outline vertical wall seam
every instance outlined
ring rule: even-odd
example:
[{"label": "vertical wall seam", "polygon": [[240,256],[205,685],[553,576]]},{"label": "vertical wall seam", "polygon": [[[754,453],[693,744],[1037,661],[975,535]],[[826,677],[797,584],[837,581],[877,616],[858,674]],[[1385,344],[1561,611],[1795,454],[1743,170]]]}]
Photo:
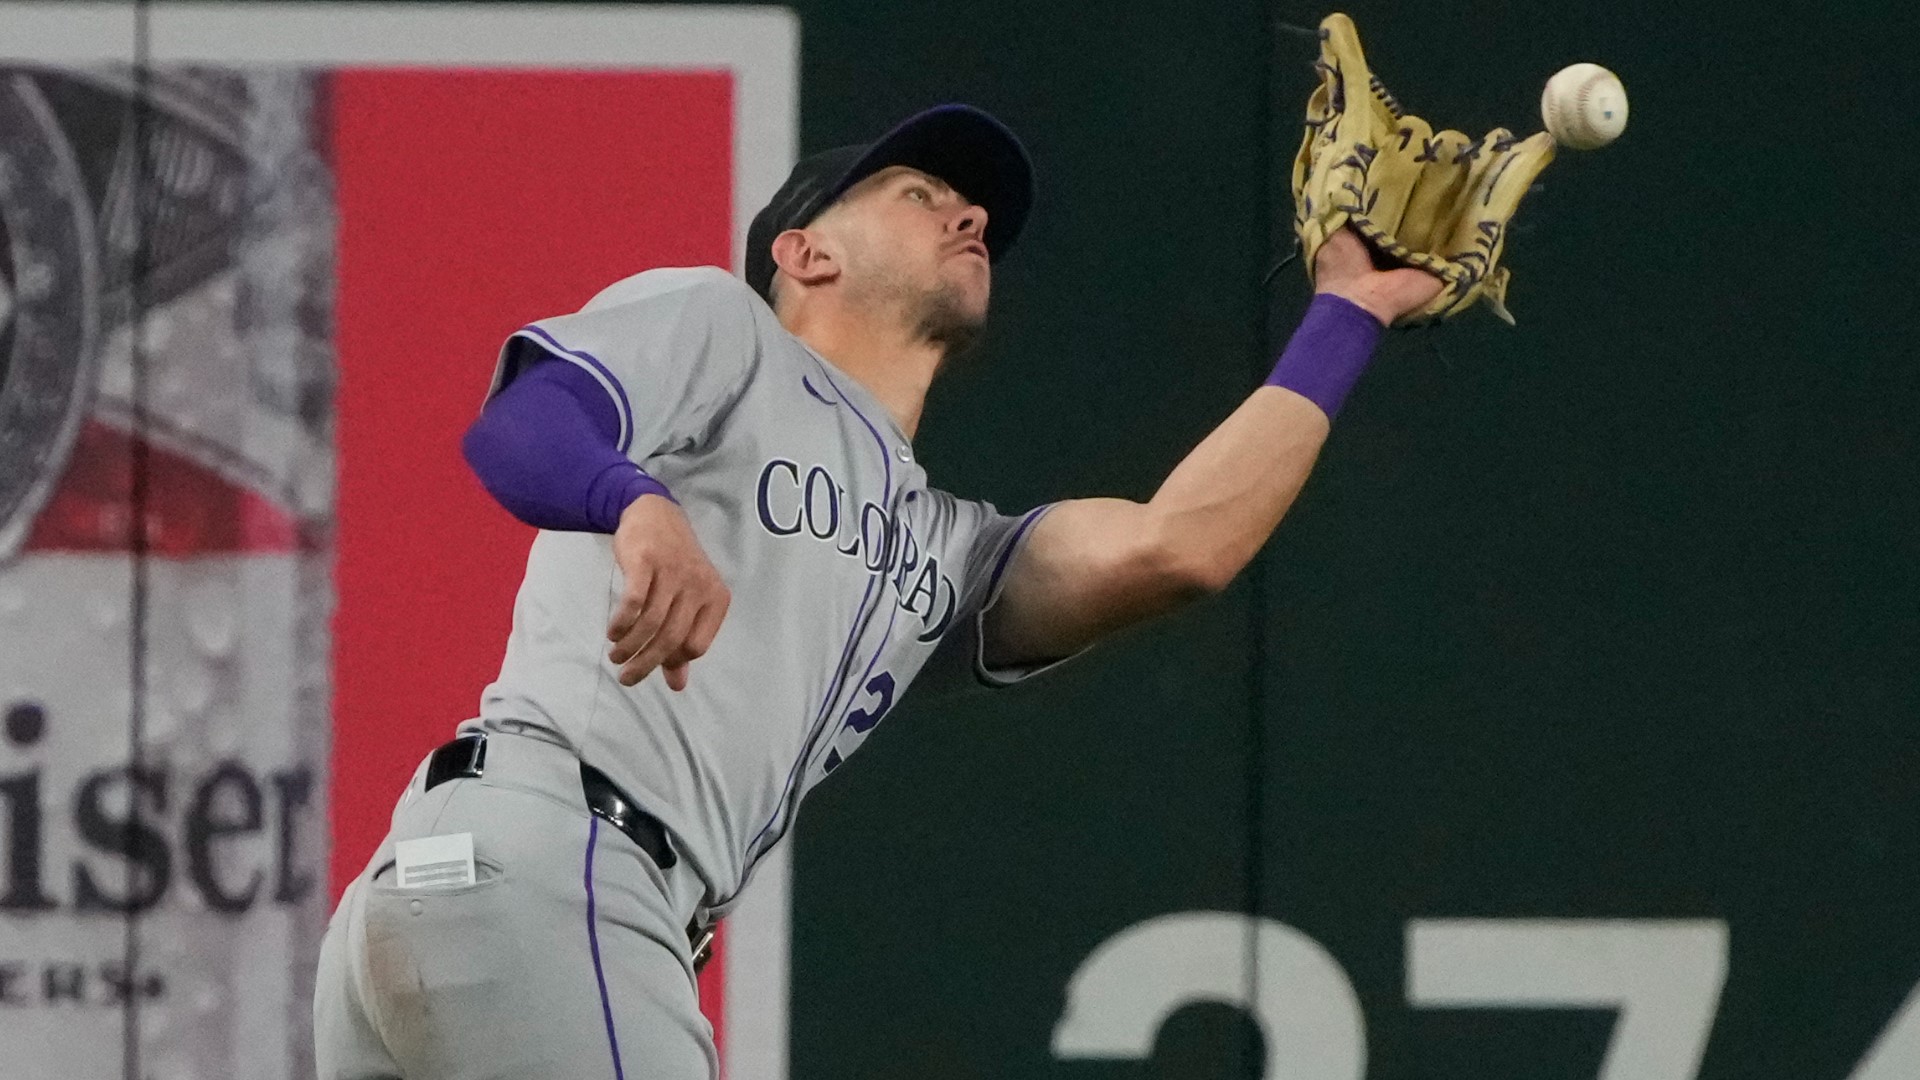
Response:
[{"label": "vertical wall seam", "polygon": [[[149,147],[152,65],[150,0],[134,0],[133,100],[131,115],[131,192],[135,235],[128,268],[130,394],[129,497],[130,618],[129,623],[128,812],[130,828],[141,828],[142,806],[137,778],[144,774],[146,747],[147,651],[150,579],[148,532],[150,487],[148,442],[148,360],[145,335],[148,278],[150,273],[153,202],[148,185],[152,164]],[[122,1033],[123,1077],[127,1080],[141,1080],[140,995],[137,990],[124,995]],[[141,958],[139,905],[129,902],[123,915],[123,975],[130,987],[138,987]],[[132,897],[133,864],[127,866],[129,901]]]},{"label": "vertical wall seam", "polygon": [[[1263,544],[1248,568],[1246,706],[1247,726],[1245,770],[1244,939],[1245,1000],[1251,1008],[1259,999],[1257,932],[1262,906],[1264,792],[1263,788],[1266,646],[1264,630],[1267,613],[1267,545]],[[1254,179],[1263,197],[1250,201],[1265,218],[1255,235],[1268,237],[1255,262],[1263,265],[1272,246],[1272,182],[1270,102],[1273,94],[1271,29],[1265,25],[1264,6],[1256,5],[1252,16],[1264,24],[1251,39],[1262,44],[1262,55],[1255,72],[1256,97],[1254,104],[1256,169]],[[1256,318],[1254,339],[1259,343],[1252,360],[1252,380],[1258,380],[1272,334],[1271,296],[1263,279],[1252,274],[1253,288],[1252,306]],[[1243,1025],[1244,1050],[1240,1068],[1247,1076],[1260,1077],[1265,1056],[1262,1035],[1253,1023]]]}]

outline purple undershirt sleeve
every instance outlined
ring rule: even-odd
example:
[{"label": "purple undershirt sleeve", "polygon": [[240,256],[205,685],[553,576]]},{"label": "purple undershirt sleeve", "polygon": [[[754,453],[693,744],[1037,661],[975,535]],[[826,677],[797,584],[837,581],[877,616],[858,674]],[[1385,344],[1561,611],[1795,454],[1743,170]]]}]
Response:
[{"label": "purple undershirt sleeve", "polygon": [[1316,295],[1264,384],[1290,389],[1314,402],[1330,419],[1334,417],[1370,361],[1383,330],[1379,320],[1346,298],[1323,293]]},{"label": "purple undershirt sleeve", "polygon": [[648,493],[673,498],[665,486],[635,465],[618,449],[619,414],[604,388],[589,373],[562,359],[536,360],[489,400],[462,440],[463,455],[486,490],[517,519],[541,529],[613,533],[626,506]]}]

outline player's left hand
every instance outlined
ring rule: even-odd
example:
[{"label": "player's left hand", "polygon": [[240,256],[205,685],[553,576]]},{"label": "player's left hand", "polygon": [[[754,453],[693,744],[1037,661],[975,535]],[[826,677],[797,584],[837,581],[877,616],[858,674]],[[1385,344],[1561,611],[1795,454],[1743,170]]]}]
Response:
[{"label": "player's left hand", "polygon": [[1423,308],[1437,296],[1444,284],[1439,277],[1423,270],[1407,267],[1379,269],[1367,244],[1351,227],[1342,227],[1329,236],[1315,256],[1315,293],[1329,293],[1343,297],[1366,310],[1385,326],[1407,314]]},{"label": "player's left hand", "polygon": [[730,593],[701,547],[683,510],[669,498],[648,494],[633,501],[622,514],[613,542],[614,557],[626,580],[606,635],[613,644],[608,659],[622,667],[618,677],[622,685],[635,686],[658,666],[671,690],[685,690],[690,662],[706,653],[719,629],[730,602]]}]

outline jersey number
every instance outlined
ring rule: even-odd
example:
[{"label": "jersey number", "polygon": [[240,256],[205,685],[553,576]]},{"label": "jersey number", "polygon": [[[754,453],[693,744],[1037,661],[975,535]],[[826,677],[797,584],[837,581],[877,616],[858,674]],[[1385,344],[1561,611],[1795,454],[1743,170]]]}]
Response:
[{"label": "jersey number", "polygon": [[[867,682],[864,689],[878,698],[871,708],[856,709],[849,713],[844,726],[859,734],[865,734],[880,722],[888,712],[894,700],[895,682],[891,674],[883,670]],[[838,749],[832,749],[823,763],[823,771],[829,773],[839,766],[844,759]]]},{"label": "jersey number", "polygon": [[894,697],[895,683],[890,673],[883,671],[868,681],[864,690],[877,696],[878,700],[871,710],[857,709],[849,713],[845,726],[858,733],[865,734],[882,720],[890,708]]}]

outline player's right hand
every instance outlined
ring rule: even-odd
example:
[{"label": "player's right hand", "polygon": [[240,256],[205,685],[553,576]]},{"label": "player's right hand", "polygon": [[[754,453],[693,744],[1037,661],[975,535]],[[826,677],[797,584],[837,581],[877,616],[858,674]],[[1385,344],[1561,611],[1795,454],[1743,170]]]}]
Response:
[{"label": "player's right hand", "polygon": [[626,580],[607,632],[610,660],[621,668],[618,678],[622,685],[635,686],[658,666],[672,690],[683,690],[688,682],[688,664],[707,652],[727,612],[731,595],[698,542],[682,509],[669,498],[650,494],[638,498],[623,511],[613,542],[614,557]]}]

